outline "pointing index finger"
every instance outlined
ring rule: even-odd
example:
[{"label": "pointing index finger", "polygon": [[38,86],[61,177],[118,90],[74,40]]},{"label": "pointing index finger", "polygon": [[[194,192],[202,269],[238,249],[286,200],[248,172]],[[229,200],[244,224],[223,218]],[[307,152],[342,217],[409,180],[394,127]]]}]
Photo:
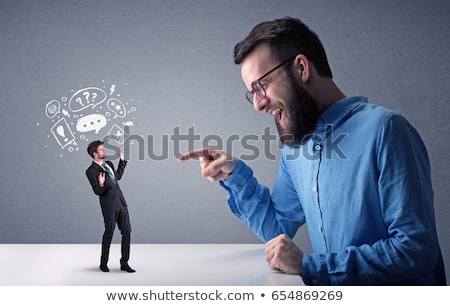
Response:
[{"label": "pointing index finger", "polygon": [[178,159],[179,162],[183,162],[190,159],[198,159],[202,157],[209,161],[214,160],[214,155],[216,151],[216,149],[212,148],[200,148],[188,152],[180,156]]}]

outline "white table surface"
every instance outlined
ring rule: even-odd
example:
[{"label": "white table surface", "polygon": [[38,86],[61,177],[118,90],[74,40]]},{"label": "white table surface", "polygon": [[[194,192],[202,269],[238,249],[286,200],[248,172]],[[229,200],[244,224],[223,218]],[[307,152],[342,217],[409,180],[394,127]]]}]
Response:
[{"label": "white table surface", "polygon": [[129,264],[138,272],[128,273],[119,270],[120,245],[114,243],[111,247],[109,266],[111,271],[107,273],[101,272],[98,267],[101,246],[97,244],[0,244],[0,259],[2,266],[0,273],[0,285],[34,286],[39,285],[53,285],[83,286],[87,285],[112,286],[232,286],[295,286],[304,285],[300,276],[292,275],[270,270],[264,258],[265,245],[261,244],[132,244]]}]

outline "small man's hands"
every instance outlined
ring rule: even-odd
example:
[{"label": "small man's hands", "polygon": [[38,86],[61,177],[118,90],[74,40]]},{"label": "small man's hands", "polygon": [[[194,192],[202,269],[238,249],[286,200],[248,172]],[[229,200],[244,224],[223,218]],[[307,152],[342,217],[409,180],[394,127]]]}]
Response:
[{"label": "small man's hands", "polygon": [[119,146],[118,152],[120,160],[124,161],[124,155],[122,150]]},{"label": "small man's hands", "polygon": [[267,242],[265,251],[266,255],[266,259],[271,269],[281,271],[290,274],[301,275],[302,271],[302,263],[303,253],[297,245],[285,234],[282,234],[278,236]]},{"label": "small man's hands", "polygon": [[100,173],[98,177],[99,184],[102,188],[104,186],[105,178],[105,172],[100,172]]},{"label": "small man's hands", "polygon": [[199,159],[202,172],[202,176],[209,180],[209,181],[214,182],[227,178],[235,168],[237,164],[237,160],[233,156],[229,155],[222,151],[215,148],[205,147],[188,152],[179,157],[178,161],[183,162],[190,159]]}]

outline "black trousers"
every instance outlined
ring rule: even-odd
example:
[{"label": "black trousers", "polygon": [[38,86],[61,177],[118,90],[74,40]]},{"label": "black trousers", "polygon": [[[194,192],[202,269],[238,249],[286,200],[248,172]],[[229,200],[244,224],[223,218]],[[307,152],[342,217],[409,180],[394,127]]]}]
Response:
[{"label": "black trousers", "polygon": [[130,254],[130,246],[131,226],[127,207],[124,206],[118,211],[107,214],[103,214],[105,229],[102,240],[101,264],[107,264],[109,259],[109,255],[111,242],[114,234],[115,227],[116,223],[122,235],[121,246],[121,256],[120,263],[125,264],[128,262]]}]

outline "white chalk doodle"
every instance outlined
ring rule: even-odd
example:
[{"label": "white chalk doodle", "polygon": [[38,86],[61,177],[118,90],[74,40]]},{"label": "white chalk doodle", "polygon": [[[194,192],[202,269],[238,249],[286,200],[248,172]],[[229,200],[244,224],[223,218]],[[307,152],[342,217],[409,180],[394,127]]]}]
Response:
[{"label": "white chalk doodle", "polygon": [[57,100],[52,100],[48,102],[46,106],[46,116],[49,118],[54,118],[59,112],[60,114],[60,102]]},{"label": "white chalk doodle", "polygon": [[62,118],[56,122],[51,129],[51,131],[58,144],[60,145],[62,149],[69,145],[77,145],[76,140],[75,142],[75,137],[68,124],[65,118]]},{"label": "white chalk doodle", "polygon": [[119,144],[123,144],[124,143],[125,135],[124,131],[121,127],[116,124],[114,124],[109,131],[108,134],[111,138],[115,139]]},{"label": "white chalk doodle", "polygon": [[121,100],[114,98],[108,100],[107,105],[108,109],[109,109],[115,114],[113,118],[115,118],[114,119],[118,117],[122,118],[126,116],[126,110],[125,106]]},{"label": "white chalk doodle", "polygon": [[[134,129],[135,113],[137,109],[137,104],[142,102],[142,100],[137,101],[133,98],[127,99],[125,94],[122,91],[129,83],[117,84],[106,84],[104,80],[102,86],[79,86],[79,89],[72,89],[71,93],[63,95],[59,98],[46,100],[44,112],[49,122],[50,134],[47,135],[47,139],[56,141],[61,150],[65,150],[70,153],[77,152],[83,152],[89,141],[97,139],[102,140],[109,138],[116,141],[120,144],[124,144],[125,138],[124,127],[130,128]],[[37,126],[42,127],[45,125],[38,122]],[[50,148],[49,144],[45,144],[44,148]],[[58,155],[62,157],[63,153]]]},{"label": "white chalk doodle", "polygon": [[85,133],[91,131],[95,131],[96,135],[103,127],[105,127],[107,123],[106,117],[104,115],[100,114],[91,114],[86,116],[79,119],[76,126],[77,131],[80,132]]},{"label": "white chalk doodle", "polygon": [[90,107],[94,108],[98,105],[102,103],[106,100],[106,93],[102,89],[95,87],[84,88],[79,90],[70,98],[69,103],[69,109],[73,112],[78,112]]}]

